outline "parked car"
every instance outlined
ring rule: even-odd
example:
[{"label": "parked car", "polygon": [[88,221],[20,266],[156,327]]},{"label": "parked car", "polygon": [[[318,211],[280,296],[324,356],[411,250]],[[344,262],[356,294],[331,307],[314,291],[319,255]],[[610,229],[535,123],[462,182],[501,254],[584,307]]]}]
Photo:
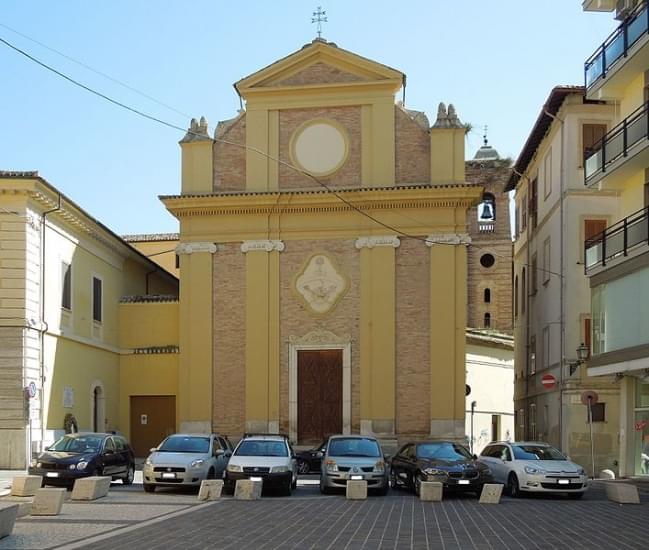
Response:
[{"label": "parked car", "polygon": [[201,482],[206,479],[219,479],[223,476],[232,452],[232,447],[227,437],[216,434],[175,434],[166,437],[157,448],[151,449],[151,453],[145,460],[143,468],[143,487],[146,492],[153,492],[158,487],[200,486]]},{"label": "parked car", "polygon": [[493,442],[486,446],[481,453],[479,460],[490,468],[496,482],[505,484],[509,493],[513,497],[517,497],[524,493],[564,493],[575,499],[581,498],[588,488],[588,478],[584,469],[580,466],[572,462],[558,450],[546,443],[540,442]]},{"label": "parked car", "polygon": [[419,496],[421,481],[434,481],[443,483],[444,490],[473,492],[479,495],[484,484],[492,482],[492,477],[490,469],[477,461],[475,457],[461,444],[449,441],[425,441],[414,443],[407,443],[392,457],[390,471],[390,484],[392,488],[405,487],[412,490]]},{"label": "parked car", "polygon": [[379,441],[371,436],[355,435],[337,435],[329,438],[322,461],[320,480],[320,491],[325,495],[336,489],[344,488],[349,480],[363,480],[367,481],[368,490],[374,490],[383,495],[387,494],[388,488],[388,475],[383,453]]},{"label": "parked car", "polygon": [[326,449],[327,439],[325,439],[311,449],[302,451],[296,453],[297,466],[299,474],[306,474],[310,472],[320,472],[321,466],[322,458]]},{"label": "parked car", "polygon": [[121,479],[124,484],[129,485],[133,482],[135,469],[135,459],[134,452],[125,438],[120,435],[104,433],[74,433],[64,435],[32,461],[28,471],[29,475],[39,475],[43,477],[43,485],[60,485],[67,486],[72,485],[76,479],[95,475],[104,476],[110,476],[113,480]]},{"label": "parked car", "polygon": [[297,485],[297,467],[295,455],[287,437],[282,435],[256,434],[245,434],[235,449],[228,465],[225,477],[224,488],[227,493],[233,494],[237,480],[244,479],[257,479],[262,481],[264,489],[278,489],[288,496]]}]

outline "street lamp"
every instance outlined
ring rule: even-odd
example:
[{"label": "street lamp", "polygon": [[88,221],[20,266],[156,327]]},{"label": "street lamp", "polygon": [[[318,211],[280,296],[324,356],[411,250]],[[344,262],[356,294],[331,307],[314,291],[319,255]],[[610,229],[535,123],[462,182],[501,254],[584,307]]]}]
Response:
[{"label": "street lamp", "polygon": [[580,346],[576,349],[577,355],[577,361],[571,362],[569,364],[569,373],[571,377],[579,366],[585,362],[588,357],[589,353],[589,348],[582,342]]}]

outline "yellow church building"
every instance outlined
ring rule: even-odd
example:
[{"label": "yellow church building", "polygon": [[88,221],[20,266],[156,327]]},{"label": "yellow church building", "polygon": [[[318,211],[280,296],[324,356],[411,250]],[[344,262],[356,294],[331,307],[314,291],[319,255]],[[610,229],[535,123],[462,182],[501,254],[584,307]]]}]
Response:
[{"label": "yellow church building", "polygon": [[182,187],[180,195],[160,197],[169,211],[179,220],[180,230],[177,250],[180,268],[178,426],[181,431],[218,431],[236,436],[248,432],[286,432],[296,444],[310,442],[333,433],[370,433],[389,440],[428,437],[463,439],[465,435],[465,335],[467,308],[467,210],[481,201],[481,187],[465,184],[464,128],[453,107],[441,105],[432,127],[423,113],[407,109],[394,97],[405,84],[405,74],[350,52],[318,38],[292,54],[236,82],[235,88],[245,106],[234,119],[218,123],[213,137],[208,134],[206,120],[194,121],[180,144],[182,151]]}]

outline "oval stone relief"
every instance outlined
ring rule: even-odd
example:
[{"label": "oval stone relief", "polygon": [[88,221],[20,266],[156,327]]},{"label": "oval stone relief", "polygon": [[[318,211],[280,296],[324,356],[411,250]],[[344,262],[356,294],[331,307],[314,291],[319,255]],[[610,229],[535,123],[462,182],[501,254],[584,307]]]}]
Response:
[{"label": "oval stone relief", "polygon": [[346,160],[348,151],[347,140],[343,129],[338,127],[333,121],[318,120],[311,121],[297,130],[294,136],[292,146],[293,161],[306,171],[317,176],[322,176],[331,174],[340,168]]},{"label": "oval stone relief", "polygon": [[307,308],[312,312],[319,315],[325,314],[330,311],[344,294],[347,289],[348,281],[339,271],[332,260],[326,254],[313,254],[295,280],[295,290]]}]

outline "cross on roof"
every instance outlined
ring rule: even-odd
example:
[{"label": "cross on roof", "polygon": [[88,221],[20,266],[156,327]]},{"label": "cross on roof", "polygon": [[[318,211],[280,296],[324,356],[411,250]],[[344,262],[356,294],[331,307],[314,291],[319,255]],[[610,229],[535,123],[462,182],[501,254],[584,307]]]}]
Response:
[{"label": "cross on roof", "polygon": [[326,11],[322,10],[322,6],[318,6],[316,11],[313,12],[312,17],[312,23],[317,23],[317,29],[318,39],[322,38],[322,22],[328,22],[326,15]]}]

